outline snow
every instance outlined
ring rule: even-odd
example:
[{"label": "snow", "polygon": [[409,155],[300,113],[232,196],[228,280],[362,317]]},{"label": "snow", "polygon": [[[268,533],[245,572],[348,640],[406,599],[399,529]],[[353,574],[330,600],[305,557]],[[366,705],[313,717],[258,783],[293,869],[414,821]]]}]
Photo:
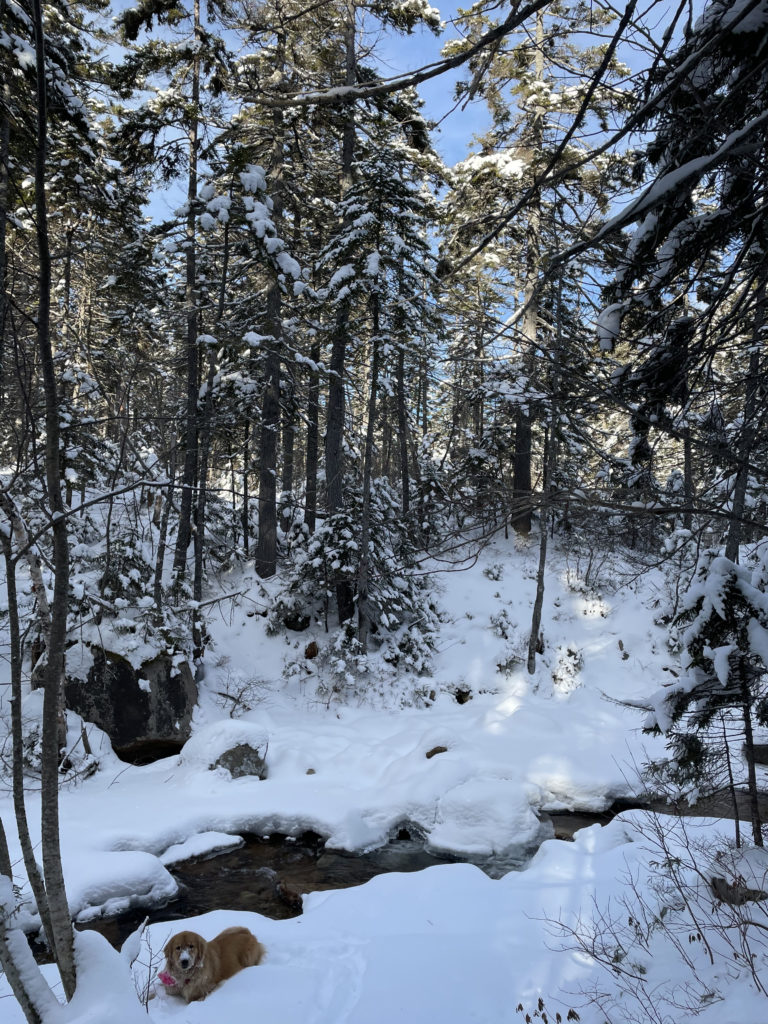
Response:
[{"label": "snow", "polygon": [[211,725],[198,730],[192,738],[185,744],[181,757],[181,763],[187,766],[201,767],[206,769],[213,765],[222,754],[236,746],[243,744],[249,745],[255,749],[266,748],[269,740],[268,735],[262,727],[255,723],[241,720],[224,719]]},{"label": "snow", "polygon": [[[149,1002],[148,1014],[140,1007],[125,961],[98,935],[84,932],[77,937],[78,991],[72,1003],[49,1017],[60,1024],[87,1024],[180,1021],[191,1024],[250,1021],[257,1006],[259,1018],[289,1024],[391,1024],[392,1020],[510,1024],[521,1019],[516,1006],[532,1010],[541,996],[552,1014],[578,1006],[583,1024],[597,1024],[605,1019],[581,995],[595,980],[595,963],[558,932],[580,926],[580,914],[597,899],[604,908],[621,895],[620,878],[631,872],[642,892],[652,885],[656,851],[642,834],[642,815],[629,811],[605,827],[592,826],[577,833],[574,843],[546,840],[525,872],[511,872],[496,881],[469,864],[442,865],[416,873],[380,875],[361,887],[308,895],[302,916],[277,922],[251,913],[221,910],[181,922],[156,923],[148,927],[132,973],[138,991],[144,991],[163,962],[159,952],[172,933],[187,925],[209,939],[233,924],[248,927],[267,947],[265,962],[233,977],[202,1002],[186,1005],[161,993]],[[765,1020],[764,1000],[743,977],[739,987],[726,992],[698,1018],[704,1024],[734,1024],[739,1020]],[[665,985],[686,981],[685,968],[673,966],[671,941],[662,928],[654,932],[646,962],[659,999]],[[765,859],[749,857],[737,865],[748,877],[765,878]],[[4,1024],[21,1024],[23,1018],[13,1002],[4,1001]],[[699,972],[705,968],[706,951],[694,942],[688,953]],[[692,836],[715,825],[699,819],[690,826]],[[605,971],[598,979],[603,988],[610,990],[611,973]],[[637,1010],[625,994],[625,1008]]]},{"label": "snow", "polygon": [[375,251],[367,256],[365,274],[372,277],[377,277],[380,271],[381,257],[379,251]]},{"label": "snow", "polygon": [[467,172],[472,175],[483,174],[493,174],[503,179],[520,180],[527,169],[524,161],[515,156],[509,150],[496,153],[484,154],[472,154],[454,168],[455,172],[460,173]]},{"label": "snow", "polygon": [[72,861],[72,846],[65,860],[65,877],[79,877],[77,886],[72,887],[76,902],[74,904],[70,893],[70,909],[77,921],[87,921],[99,916],[112,916],[138,905],[149,905],[171,899],[177,894],[178,885],[155,855],[139,851],[117,850],[103,851],[99,857],[88,856],[84,865],[85,871],[79,872]]},{"label": "snow", "polygon": [[726,0],[707,4],[693,27],[696,32],[700,32],[710,24],[722,18],[722,27],[735,34],[750,33],[763,31],[768,23],[768,2],[764,0]]},{"label": "snow", "polygon": [[621,319],[624,308],[624,304],[620,302],[611,304],[603,309],[597,318],[596,327],[600,351],[612,351],[614,345],[619,339],[621,328]]},{"label": "snow", "polygon": [[266,173],[263,168],[258,165],[248,165],[247,169],[239,174],[242,186],[245,191],[253,193],[261,191],[266,191]]},{"label": "snow", "polygon": [[301,277],[301,266],[295,259],[285,252],[279,252],[276,256],[276,261],[282,273],[292,277],[295,281]]},{"label": "snow", "polygon": [[328,284],[328,290],[331,291],[339,286],[343,282],[355,277],[355,269],[353,265],[349,264],[343,266],[336,271],[331,278]]},{"label": "snow", "polygon": [[241,837],[218,832],[204,832],[193,836],[184,842],[173,844],[161,855],[160,859],[164,866],[168,867],[189,859],[205,857],[220,852],[233,849],[243,845],[243,841]]},{"label": "snow", "polygon": [[[626,897],[628,876],[640,892],[652,892],[660,861],[641,812],[624,812],[607,825],[582,829],[572,844],[552,839],[545,812],[607,808],[617,797],[631,797],[639,785],[632,768],[662,744],[640,735],[641,717],[603,696],[642,702],[674,662],[647,598],[658,596],[658,577],[644,594],[637,583],[597,589],[580,578],[572,553],[552,553],[545,589],[545,649],[531,678],[521,664],[535,586],[536,544],[497,539],[464,572],[450,575],[436,597],[444,618],[430,675],[408,678],[372,656],[370,677],[332,701],[317,693],[333,646],[320,625],[300,634],[267,635],[267,620],[247,613],[276,582],[257,580],[250,570],[224,582],[227,592],[242,594],[212,623],[192,735],[180,755],[140,767],[123,764],[91,733],[97,772],[60,790],[62,853],[70,908],[79,919],[171,899],[177,886],[168,866],[239,844],[241,834],[320,832],[329,846],[358,853],[384,844],[404,822],[425,836],[427,847],[476,861],[379,876],[361,887],[305,894],[302,916],[280,921],[228,907],[200,917],[156,922],[130,940],[122,957],[95,933],[77,934],[79,980],[75,1000],[45,1015],[54,1024],[198,1022],[240,1024],[255,1018],[290,1024],[391,1024],[392,1020],[511,1024],[543,998],[551,1016],[577,1006],[584,1024],[601,1024],[607,1017],[588,1005],[585,993],[597,986],[636,1010],[614,971],[605,971],[567,935]],[[171,934],[188,926],[209,938],[233,924],[249,927],[268,948],[265,962],[230,979],[203,1002],[186,1005],[160,989],[145,1010],[139,1000],[163,965],[158,953]],[[689,951],[697,970],[727,1001],[704,1006],[701,1024],[765,1020],[764,1000],[744,970],[710,966],[699,944]],[[658,990],[687,981],[687,970],[665,930],[658,928],[638,953]],[[210,770],[220,754],[244,742],[266,753],[268,778],[232,777],[223,769]],[[8,833],[17,886],[25,884],[9,792],[0,789],[0,813]],[[515,853],[522,862],[538,846],[524,867],[493,878],[476,866],[494,855],[502,866]],[[23,1014],[0,978],[2,1024],[22,1024]],[[26,798],[34,843],[39,839],[40,796],[31,786]],[[711,848],[728,826],[702,821],[696,826]],[[744,861],[745,877],[765,877],[764,863],[756,855]],[[243,695],[242,717],[230,718],[226,692]],[[25,719],[39,714],[37,692],[24,702]],[[317,659],[303,657],[310,639],[321,649]],[[469,691],[472,699],[458,704],[456,691]],[[76,738],[80,721],[72,715],[69,729]],[[0,688],[0,714],[8,713]]]}]

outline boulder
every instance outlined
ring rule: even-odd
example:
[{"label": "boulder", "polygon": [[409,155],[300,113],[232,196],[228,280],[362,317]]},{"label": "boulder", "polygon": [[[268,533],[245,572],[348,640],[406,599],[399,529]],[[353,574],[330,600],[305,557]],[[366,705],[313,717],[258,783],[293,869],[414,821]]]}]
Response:
[{"label": "boulder", "polygon": [[92,663],[86,673],[77,678],[68,677],[65,684],[65,698],[67,707],[104,730],[117,751],[156,741],[177,741],[182,744],[189,736],[192,713],[198,697],[196,681],[187,662],[176,665],[170,656],[161,655],[135,669],[127,659],[116,653],[92,647]]},{"label": "boulder", "polygon": [[267,767],[265,757],[259,750],[247,743],[240,743],[220,755],[213,765],[214,768],[222,767],[228,771],[233,778],[238,778],[246,776],[256,776],[263,781],[267,776]]},{"label": "boulder", "polygon": [[185,745],[181,753],[181,761],[188,766],[211,770],[223,768],[234,778],[251,777],[262,779],[267,777],[267,756],[269,745],[269,736],[257,722],[239,719],[225,719],[197,729],[192,737]]}]

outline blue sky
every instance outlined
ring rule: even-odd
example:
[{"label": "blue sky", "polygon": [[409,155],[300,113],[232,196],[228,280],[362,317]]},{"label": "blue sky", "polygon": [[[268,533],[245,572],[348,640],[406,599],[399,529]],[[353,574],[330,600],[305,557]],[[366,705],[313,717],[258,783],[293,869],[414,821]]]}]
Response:
[{"label": "blue sky", "polygon": [[[462,76],[460,71],[446,73],[419,86],[419,92],[425,101],[425,117],[440,124],[434,138],[436,148],[447,164],[452,165],[466,156],[473,135],[484,130],[488,123],[488,116],[483,100],[476,101],[463,110],[456,107],[453,97],[454,84]],[[449,21],[458,13],[456,2],[438,6],[443,20],[448,23],[439,37],[425,28],[418,28],[410,35],[391,33],[381,36],[376,49],[382,74],[387,76],[417,69],[440,59],[442,46],[459,35]],[[169,218],[184,199],[184,188],[175,183],[167,189],[157,189],[149,206],[150,216],[157,219]],[[114,6],[117,11],[130,6],[129,0],[119,0]]]},{"label": "blue sky", "polygon": [[[447,73],[423,83],[418,90],[425,101],[425,113],[428,118],[441,124],[434,140],[438,151],[448,164],[452,165],[466,156],[472,136],[484,130],[489,122],[484,101],[476,101],[463,110],[455,107],[453,96],[454,83],[463,75],[461,71]],[[425,28],[418,28],[409,36],[392,33],[380,40],[379,55],[383,73],[391,74],[414,70],[440,59],[440,52],[445,43],[459,35],[449,22],[456,15],[459,4],[454,3],[435,4],[443,20],[448,23],[439,38]]]}]

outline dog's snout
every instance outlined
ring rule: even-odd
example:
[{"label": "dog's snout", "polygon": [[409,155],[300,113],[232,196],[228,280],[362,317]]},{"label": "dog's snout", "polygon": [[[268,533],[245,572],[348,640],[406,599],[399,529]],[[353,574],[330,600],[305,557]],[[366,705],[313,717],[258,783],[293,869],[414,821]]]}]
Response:
[{"label": "dog's snout", "polygon": [[182,967],[186,968],[189,964],[191,960],[190,955],[185,953],[179,956],[179,961]]}]

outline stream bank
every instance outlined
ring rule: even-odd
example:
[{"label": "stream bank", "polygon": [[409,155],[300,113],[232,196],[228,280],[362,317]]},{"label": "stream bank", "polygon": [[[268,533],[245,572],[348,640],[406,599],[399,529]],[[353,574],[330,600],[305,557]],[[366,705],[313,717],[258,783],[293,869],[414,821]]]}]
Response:
[{"label": "stream bank", "polygon": [[424,836],[410,824],[402,824],[388,844],[362,855],[325,847],[324,838],[311,830],[295,837],[276,834],[265,836],[247,834],[236,848],[177,863],[169,869],[180,885],[178,896],[164,905],[137,907],[110,918],[99,918],[75,925],[81,929],[96,929],[118,948],[147,917],[149,922],[182,920],[222,908],[252,911],[277,920],[297,916],[302,913],[302,898],[306,893],[361,885],[377,875],[389,872],[413,872],[442,864],[472,862],[493,879],[525,867],[542,842],[549,838],[571,840],[575,832],[594,823],[605,824],[630,805],[622,801],[602,813],[578,812],[541,815],[542,827],[536,843],[524,848],[514,848],[502,854],[477,859],[426,850]]}]

